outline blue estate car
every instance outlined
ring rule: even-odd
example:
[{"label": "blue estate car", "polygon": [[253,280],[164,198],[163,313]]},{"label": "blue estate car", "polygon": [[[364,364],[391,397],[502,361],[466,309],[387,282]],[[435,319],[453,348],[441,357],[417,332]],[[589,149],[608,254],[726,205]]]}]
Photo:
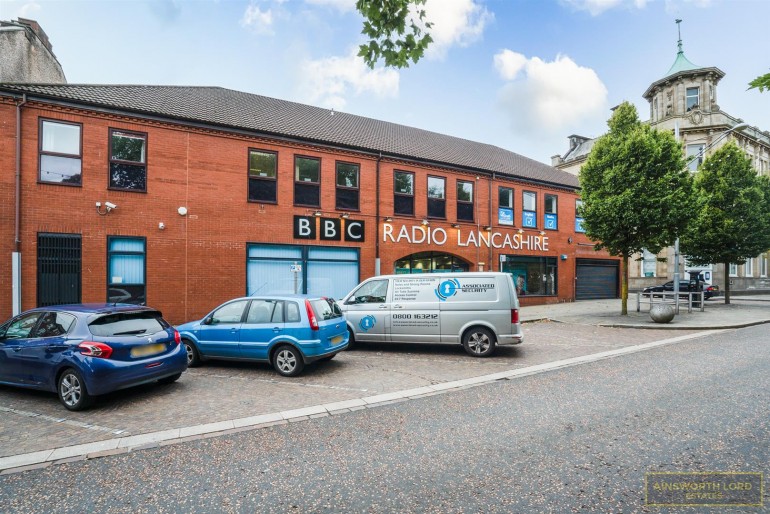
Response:
[{"label": "blue estate car", "polygon": [[299,375],[306,364],[320,360],[330,360],[340,351],[347,347],[349,337],[345,320],[340,308],[333,299],[301,295],[278,295],[274,296],[245,297],[231,300],[219,306],[201,320],[177,326],[187,352],[188,364],[192,367],[199,365],[201,361],[214,359],[269,362],[280,375],[287,376]]},{"label": "blue estate car", "polygon": [[179,333],[162,318],[161,312],[151,308],[127,304],[74,304],[38,308],[27,311],[0,325],[0,384],[57,392],[60,400],[67,409],[74,411],[85,409],[92,403],[94,396],[150,382],[171,383],[177,380],[187,368],[187,358]]}]

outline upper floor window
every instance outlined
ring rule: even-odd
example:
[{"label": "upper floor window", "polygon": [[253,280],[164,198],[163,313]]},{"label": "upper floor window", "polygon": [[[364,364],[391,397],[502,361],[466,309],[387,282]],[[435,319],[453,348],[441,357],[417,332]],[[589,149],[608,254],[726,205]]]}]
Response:
[{"label": "upper floor window", "polygon": [[551,230],[558,230],[558,217],[557,196],[546,194],[544,198],[545,202],[544,223],[544,228]]},{"label": "upper floor window", "polygon": [[690,111],[699,107],[699,87],[690,87],[686,89],[686,111]]},{"label": "upper floor window", "polygon": [[110,167],[109,188],[134,191],[146,191],[146,152],[147,134],[110,129]]},{"label": "upper floor window", "polygon": [[501,225],[513,226],[513,188],[499,187],[498,192],[498,223]]},{"label": "upper floor window", "polygon": [[586,232],[583,226],[584,219],[581,214],[581,209],[583,204],[582,200],[576,200],[575,213],[575,233],[584,233]]},{"label": "upper floor window", "polygon": [[537,208],[537,196],[535,192],[528,191],[524,191],[522,199],[522,226],[528,228],[536,228],[537,226],[536,214]]},{"label": "upper floor window", "polygon": [[277,153],[257,150],[249,150],[248,193],[248,200],[252,201],[273,203],[277,203]]},{"label": "upper floor window", "polygon": [[309,157],[301,157],[297,156],[295,159],[295,171],[294,204],[301,205],[315,207],[320,207],[320,159]]},{"label": "upper floor window", "polygon": [[457,219],[463,221],[474,221],[474,205],[473,182],[463,181],[457,180]]},{"label": "upper floor window", "polygon": [[702,164],[703,160],[703,153],[705,146],[704,144],[688,144],[686,147],[686,158],[688,163],[688,167],[690,171],[697,171],[698,167]]},{"label": "upper floor window", "polygon": [[82,126],[78,124],[46,120],[41,120],[39,144],[40,153],[39,180],[43,182],[78,186],[82,185],[82,142],[81,138]]},{"label": "upper floor window", "polygon": [[108,302],[128,303],[146,305],[146,243],[144,238],[115,237],[108,237],[108,293],[107,297]]},{"label": "upper floor window", "polygon": [[336,162],[336,209],[341,210],[359,210],[359,165],[355,164],[340,162]]},{"label": "upper floor window", "polygon": [[394,214],[414,216],[414,173],[399,171],[394,172]]},{"label": "upper floor window", "polygon": [[445,187],[446,179],[442,177],[428,176],[428,217],[439,218],[446,218],[445,191]]}]

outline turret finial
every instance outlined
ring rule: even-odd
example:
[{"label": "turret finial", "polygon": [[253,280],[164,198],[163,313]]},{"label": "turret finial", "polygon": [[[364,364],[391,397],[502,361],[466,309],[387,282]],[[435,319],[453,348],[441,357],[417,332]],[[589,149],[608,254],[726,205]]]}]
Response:
[{"label": "turret finial", "polygon": [[678,35],[679,39],[678,40],[678,52],[681,53],[683,52],[681,35],[681,31],[680,24],[683,21],[680,19],[676,19],[675,21],[677,25]]}]

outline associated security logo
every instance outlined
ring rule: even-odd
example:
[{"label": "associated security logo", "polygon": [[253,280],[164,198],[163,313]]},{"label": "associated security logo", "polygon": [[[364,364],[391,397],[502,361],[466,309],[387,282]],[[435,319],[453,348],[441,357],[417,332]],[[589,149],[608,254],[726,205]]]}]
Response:
[{"label": "associated security logo", "polygon": [[365,332],[366,332],[375,326],[376,322],[375,317],[371,315],[367,315],[361,319],[359,323],[359,327]]},{"label": "associated security logo", "polygon": [[457,291],[461,289],[459,281],[455,279],[449,279],[441,282],[435,291],[436,296],[441,300],[439,301],[445,301],[449,298],[457,294]]}]

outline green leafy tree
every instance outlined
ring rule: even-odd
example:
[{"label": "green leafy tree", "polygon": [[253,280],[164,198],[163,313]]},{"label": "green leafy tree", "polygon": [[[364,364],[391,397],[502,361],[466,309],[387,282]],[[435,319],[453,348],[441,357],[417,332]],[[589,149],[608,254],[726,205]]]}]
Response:
[{"label": "green leafy tree", "polygon": [[770,73],[763,75],[758,77],[749,83],[749,89],[758,88],[760,92],[762,92],[767,89],[770,90]]},{"label": "green leafy tree", "polygon": [[695,177],[694,186],[699,198],[698,205],[689,228],[680,241],[680,249],[694,265],[706,265],[712,263],[723,263],[725,280],[725,303],[730,304],[729,263],[742,264],[770,248],[770,180],[766,177],[759,177],[751,165],[751,161],[735,143],[730,142],[719,149],[704,161]]},{"label": "green leafy tree", "polygon": [[686,227],[694,206],[691,177],[685,166],[682,149],[671,132],[655,130],[640,122],[636,109],[632,104],[625,102],[616,108],[608,122],[609,131],[596,141],[586,163],[580,172],[583,226],[588,237],[595,241],[596,250],[606,249],[610,255],[621,257],[621,281],[622,315],[627,315],[628,291],[628,259],[644,249],[655,253],[672,244]]},{"label": "green leafy tree", "polygon": [[428,31],[433,25],[426,20],[424,7],[426,0],[357,0],[356,8],[364,17],[364,24],[362,32],[369,40],[367,43],[360,45],[358,54],[371,69],[380,59],[384,60],[385,66],[400,68],[408,67],[411,63],[416,63],[422,58],[427,47],[433,41]]}]

